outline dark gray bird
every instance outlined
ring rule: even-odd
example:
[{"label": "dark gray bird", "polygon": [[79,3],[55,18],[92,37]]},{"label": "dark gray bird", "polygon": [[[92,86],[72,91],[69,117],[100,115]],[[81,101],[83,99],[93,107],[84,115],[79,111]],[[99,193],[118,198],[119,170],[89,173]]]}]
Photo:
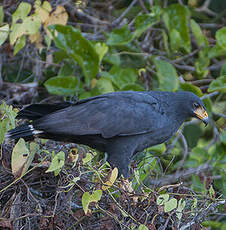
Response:
[{"label": "dark gray bird", "polygon": [[7,137],[13,139],[23,138],[28,141],[36,136],[38,137],[87,145],[100,151],[108,153],[108,161],[114,166],[118,168],[120,173],[127,177],[128,175],[128,166],[130,161],[134,154],[143,150],[148,147],[162,143],[172,137],[186,119],[191,117],[195,117],[201,120],[207,125],[208,123],[208,115],[202,101],[194,94],[190,92],[162,92],[158,91],[142,92],[125,91],[123,92],[115,92],[93,97],[79,101],[75,103],[45,104],[33,104],[25,108],[18,113],[17,118],[26,119],[30,121],[8,132]]}]

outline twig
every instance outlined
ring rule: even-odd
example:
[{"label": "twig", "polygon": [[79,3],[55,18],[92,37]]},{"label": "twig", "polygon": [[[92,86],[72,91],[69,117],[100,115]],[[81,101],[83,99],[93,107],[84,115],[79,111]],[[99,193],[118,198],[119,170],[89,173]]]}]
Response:
[{"label": "twig", "polygon": [[144,11],[145,13],[149,13],[149,12],[145,6],[143,2],[143,0],[138,0],[138,1],[140,5]]},{"label": "twig", "polygon": [[196,68],[188,65],[180,65],[175,63],[171,61],[172,64],[179,69],[185,70],[193,72],[197,71],[196,70]]},{"label": "twig", "polygon": [[190,168],[186,170],[183,170],[174,174],[172,174],[160,179],[154,179],[150,181],[150,183],[156,186],[161,186],[166,184],[175,183],[178,179],[182,178],[186,178],[194,174],[198,174],[203,171],[208,170],[213,167],[211,166],[212,165],[208,162],[201,165],[196,168]]},{"label": "twig", "polygon": [[75,5],[69,3],[65,3],[65,6],[73,13],[77,16],[79,17],[83,17],[89,20],[91,23],[96,24],[100,24],[109,25],[109,22],[102,20],[97,19],[96,17],[91,16],[84,12],[80,10],[76,9],[76,7],[72,7],[74,8],[71,7]]},{"label": "twig", "polygon": [[219,62],[208,67],[207,69],[210,70],[215,70],[221,68],[221,67],[225,62],[226,61],[223,61]]},{"label": "twig", "polygon": [[208,23],[199,23],[199,24],[202,28],[211,29],[221,28],[224,26],[222,24]]},{"label": "twig", "polygon": [[212,97],[219,94],[219,92],[212,92],[212,93],[205,95],[201,97],[202,100],[208,98]]},{"label": "twig", "polygon": [[188,82],[194,85],[208,84],[209,83],[213,81],[215,79],[204,79],[200,80],[197,80]]},{"label": "twig", "polygon": [[190,53],[179,58],[172,61],[173,63],[177,63],[181,61],[191,57],[197,53],[202,49],[200,48],[197,49]]},{"label": "twig", "polygon": [[226,115],[221,113],[217,113],[213,112],[214,115],[222,117],[226,119]]},{"label": "twig", "polygon": [[133,0],[126,10],[116,19],[112,22],[113,27],[114,26],[117,26],[125,16],[131,9],[137,1],[138,0]]},{"label": "twig", "polygon": [[[1,89],[3,85],[2,72],[2,55],[0,54],[0,89]],[[0,53],[1,53],[1,47],[0,49]]]},{"label": "twig", "polygon": [[186,140],[183,134],[182,133],[181,131],[180,134],[180,138],[182,141],[184,148],[183,158],[177,170],[178,173],[179,171],[182,167],[183,166],[186,159],[188,155],[188,145]]},{"label": "twig", "polygon": [[204,13],[208,14],[212,16],[216,16],[216,13],[215,13],[209,9],[208,8],[211,1],[212,0],[206,0],[203,5],[199,8],[196,8],[196,11],[201,12],[206,12]]},{"label": "twig", "polygon": [[[224,205],[226,202],[226,200],[222,200],[224,201],[214,202],[216,203],[211,203],[207,208],[202,210],[200,214],[199,212],[196,216],[196,220],[197,218],[197,216],[201,216],[201,219],[203,219],[204,215],[206,218],[207,214],[212,213],[213,210],[217,210],[217,207],[220,205]],[[194,220],[193,220],[188,223],[180,227],[179,230],[183,230],[190,229],[191,226],[197,222]]]}]

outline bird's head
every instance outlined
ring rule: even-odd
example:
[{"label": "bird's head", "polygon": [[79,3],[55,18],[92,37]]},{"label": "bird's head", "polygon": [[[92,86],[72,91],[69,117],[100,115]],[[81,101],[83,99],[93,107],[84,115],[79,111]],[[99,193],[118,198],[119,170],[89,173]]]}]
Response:
[{"label": "bird's head", "polygon": [[177,92],[183,95],[180,96],[183,96],[183,103],[181,100],[181,111],[182,113],[186,113],[186,115],[190,117],[194,117],[199,119],[206,125],[207,125],[209,121],[208,114],[204,105],[202,101],[199,97],[194,94],[190,92]]}]

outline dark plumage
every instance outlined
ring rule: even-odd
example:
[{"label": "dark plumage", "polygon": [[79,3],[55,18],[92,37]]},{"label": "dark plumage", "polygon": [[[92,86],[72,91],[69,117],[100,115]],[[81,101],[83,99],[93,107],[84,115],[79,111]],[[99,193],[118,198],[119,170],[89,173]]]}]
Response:
[{"label": "dark plumage", "polygon": [[197,117],[207,124],[208,118],[205,108],[201,100],[197,96],[190,92],[161,92],[157,91],[145,92],[140,92],[127,91],[123,92],[118,92],[110,93],[78,101],[76,104],[67,103],[55,104],[51,105],[41,104],[34,104],[26,107],[18,113],[17,118],[27,119],[31,121],[8,132],[8,137],[13,139],[24,138],[28,140],[34,137],[34,135],[38,137],[87,145],[100,151],[108,153],[108,161],[113,165],[117,167],[124,176],[128,176],[128,167],[130,160],[134,154],[148,147],[165,142],[174,135],[184,121],[190,117]]}]

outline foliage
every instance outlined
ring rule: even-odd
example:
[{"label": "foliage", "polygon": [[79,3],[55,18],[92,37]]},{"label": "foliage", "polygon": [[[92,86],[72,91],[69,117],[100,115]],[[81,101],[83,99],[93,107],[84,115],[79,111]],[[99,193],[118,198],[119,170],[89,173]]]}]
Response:
[{"label": "foliage", "polygon": [[[60,187],[50,196],[55,198],[52,217],[57,218],[59,193],[77,193],[73,197],[80,205],[79,209],[83,214],[71,210],[63,215],[63,220],[71,212],[78,221],[74,224],[85,229],[88,216],[93,222],[101,221],[103,229],[129,228],[134,229],[155,229],[166,228],[166,224],[172,228],[183,229],[190,223],[196,228],[208,227],[215,229],[225,229],[225,217],[221,214],[225,203],[226,189],[225,163],[226,159],[225,109],[226,75],[226,35],[224,1],[160,1],[119,1],[106,3],[99,1],[56,1],[19,1],[8,5],[6,0],[0,7],[0,99],[7,101],[0,104],[0,138],[3,172],[11,170],[13,176],[10,183],[4,180],[0,185],[0,193],[15,186],[19,186],[27,183],[32,185],[42,180],[43,175],[53,175]],[[28,144],[21,138],[15,146],[10,145],[11,150],[7,152],[8,145],[4,143],[6,131],[16,126],[15,118],[17,111],[10,104],[20,104],[38,102],[45,98],[53,102],[57,99],[77,97],[81,99],[100,94],[124,90],[154,90],[173,91],[184,90],[191,91],[203,99],[211,120],[210,125],[206,128],[195,121],[186,122],[169,143],[150,148],[136,156],[131,164],[133,178],[129,182],[119,178],[117,169],[110,170],[109,164],[100,159],[100,155],[93,151],[83,151],[77,147],[58,149],[47,142],[37,140]],[[1,208],[9,204],[8,196],[1,194]],[[12,155],[11,166],[7,168],[4,152]],[[0,222],[0,228],[13,224],[6,218]],[[35,189],[26,187],[28,201],[33,195],[29,195]],[[39,216],[50,216],[49,211],[43,215],[39,206]],[[34,193],[36,205],[44,201],[37,202],[39,194]],[[40,178],[32,180],[30,176],[40,174]],[[42,218],[39,222],[44,226],[46,221]],[[107,216],[109,226],[103,224]],[[40,188],[41,198],[45,193]],[[16,200],[19,196],[15,191]],[[182,180],[184,184],[177,183]],[[29,218],[25,212],[25,218]]]}]

